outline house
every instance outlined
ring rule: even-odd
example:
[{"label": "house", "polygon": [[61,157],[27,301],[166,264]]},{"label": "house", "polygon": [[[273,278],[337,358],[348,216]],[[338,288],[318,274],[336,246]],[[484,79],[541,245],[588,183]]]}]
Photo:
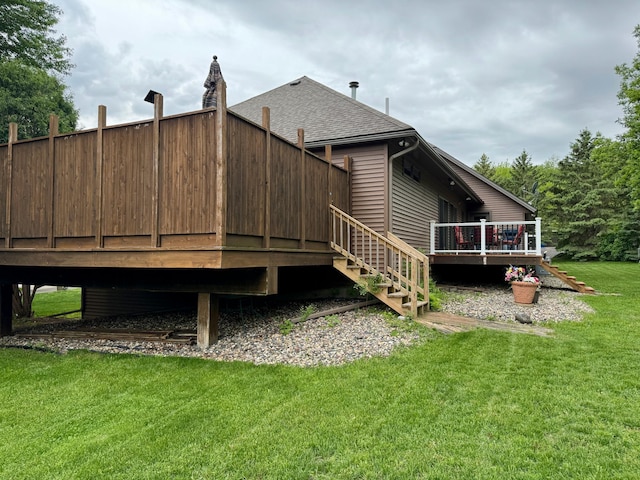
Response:
[{"label": "house", "polygon": [[[481,249],[479,234],[472,242],[473,233],[486,221],[492,229],[529,222],[531,245],[522,245],[523,255],[540,254],[533,245],[536,234],[533,207],[479,174],[452,156],[427,141],[411,126],[356,100],[355,85],[351,85],[352,97],[342,94],[305,76],[231,107],[233,111],[255,122],[259,122],[261,107],[268,106],[271,112],[271,126],[274,131],[291,141],[297,141],[297,128],[304,128],[304,144],[307,149],[323,157],[328,145],[333,159],[347,156],[352,159],[351,215],[383,236],[390,232],[414,247],[432,253],[432,263],[461,262],[459,245],[454,244],[453,230],[447,224],[464,222],[469,244],[478,247],[465,252],[473,255],[464,262],[487,263],[487,255],[477,255]],[[515,261],[511,250],[509,261],[494,254],[489,260],[501,264]],[[446,256],[447,251],[456,256]],[[501,248],[492,252],[503,252]]]},{"label": "house", "polygon": [[[120,125],[107,125],[105,106],[98,107],[98,128],[59,135],[55,116],[51,116],[49,137],[17,141],[17,126],[11,123],[9,143],[0,148],[0,335],[12,334],[11,283],[81,286],[92,293],[84,298],[95,304],[118,302],[120,290],[191,293],[197,297],[199,345],[205,346],[217,341],[220,295],[273,295],[284,286],[324,278],[317,272],[336,269],[354,281],[373,280],[377,296],[397,311],[420,315],[427,305],[429,263],[507,264],[540,262],[540,223],[525,219],[533,213],[531,207],[486,180],[426,141],[410,126],[305,77],[226,109],[226,86],[222,83],[217,107],[164,117],[162,95],[154,96],[154,119]],[[505,234],[510,226],[525,234],[509,244],[493,245],[483,226]]]}]

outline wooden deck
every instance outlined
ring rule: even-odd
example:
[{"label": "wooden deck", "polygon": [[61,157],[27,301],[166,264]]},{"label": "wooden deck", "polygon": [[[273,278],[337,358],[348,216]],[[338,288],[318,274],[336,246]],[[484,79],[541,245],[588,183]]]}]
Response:
[{"label": "wooden deck", "polygon": [[57,119],[52,115],[49,137],[17,141],[17,127],[12,123],[9,143],[0,148],[0,266],[72,268],[160,268],[215,269],[318,265],[331,265],[329,203],[348,211],[350,202],[348,161],[338,167],[331,158],[323,159],[303,149],[305,133],[300,129],[298,146],[271,133],[268,108],[263,110],[263,125],[257,125],[227,110],[223,91],[216,108],[163,117],[161,95],[156,96],[153,119],[130,124],[107,126],[105,106],[99,108],[97,129],[61,134],[57,133]]}]

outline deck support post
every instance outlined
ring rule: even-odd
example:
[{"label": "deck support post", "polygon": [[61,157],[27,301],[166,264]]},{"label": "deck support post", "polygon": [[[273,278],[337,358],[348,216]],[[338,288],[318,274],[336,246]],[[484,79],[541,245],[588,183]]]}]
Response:
[{"label": "deck support post", "polygon": [[0,337],[7,336],[12,334],[12,322],[13,318],[12,305],[12,284],[0,284]]},{"label": "deck support post", "polygon": [[47,244],[48,248],[55,248],[55,230],[54,225],[55,213],[55,179],[56,175],[55,166],[55,137],[59,132],[59,117],[54,114],[50,114],[49,121],[48,161],[50,166],[49,193],[49,203],[46,209],[49,213],[48,222],[48,233]]},{"label": "deck support post", "polygon": [[197,325],[197,345],[201,348],[205,348],[217,343],[219,334],[219,296],[209,293],[198,293]]},{"label": "deck support post", "polygon": [[11,220],[12,189],[13,161],[13,143],[17,142],[18,136],[18,124],[14,122],[9,122],[7,164],[5,173],[6,177],[6,213],[5,217],[6,221],[5,236],[5,248],[7,249],[11,248],[12,244],[11,239],[12,235]]}]

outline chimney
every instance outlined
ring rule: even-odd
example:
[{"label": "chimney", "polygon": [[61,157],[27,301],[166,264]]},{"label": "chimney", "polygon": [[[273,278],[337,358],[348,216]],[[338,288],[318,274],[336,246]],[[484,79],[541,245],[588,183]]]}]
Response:
[{"label": "chimney", "polygon": [[349,83],[349,87],[351,88],[351,98],[355,100],[356,98],[356,91],[359,86],[359,82],[357,81],[353,81]]}]

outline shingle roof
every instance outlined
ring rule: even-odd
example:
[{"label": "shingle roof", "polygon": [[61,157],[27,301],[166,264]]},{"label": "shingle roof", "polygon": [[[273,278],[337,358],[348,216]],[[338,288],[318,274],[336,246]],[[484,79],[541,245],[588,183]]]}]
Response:
[{"label": "shingle roof", "polygon": [[305,76],[289,83],[230,107],[229,109],[254,122],[260,124],[262,120],[262,107],[266,106],[270,108],[270,118],[272,131],[295,143],[297,139],[297,130],[303,127],[305,134],[305,143],[331,143],[338,139],[346,139],[365,138],[375,136],[400,136],[400,132],[415,131],[411,126],[355,100]]}]

